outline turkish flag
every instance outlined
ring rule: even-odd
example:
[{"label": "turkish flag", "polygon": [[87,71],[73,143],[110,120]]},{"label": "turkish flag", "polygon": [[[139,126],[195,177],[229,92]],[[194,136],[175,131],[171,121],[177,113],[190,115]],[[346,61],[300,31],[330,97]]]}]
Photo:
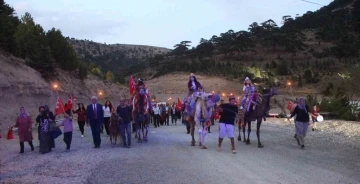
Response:
[{"label": "turkish flag", "polygon": [[61,114],[65,113],[64,110],[64,105],[60,97],[58,97],[57,100],[55,107],[55,111],[53,112],[55,112],[55,116]]},{"label": "turkish flag", "polygon": [[287,106],[287,108],[290,112],[292,109],[293,104],[290,100]]},{"label": "turkish flag", "polygon": [[182,106],[182,104],[179,98],[178,97],[178,101],[176,105],[176,109],[181,110]]},{"label": "turkish flag", "polygon": [[71,95],[70,94],[67,102],[67,105],[65,109],[65,111],[71,110],[73,106],[73,99]]},{"label": "turkish flag", "polygon": [[217,120],[220,118],[220,115],[218,111],[215,111],[214,119]]},{"label": "turkish flag", "polygon": [[128,84],[129,82],[129,89],[130,95],[134,95],[135,93],[136,84],[132,76],[130,76],[129,79]]}]

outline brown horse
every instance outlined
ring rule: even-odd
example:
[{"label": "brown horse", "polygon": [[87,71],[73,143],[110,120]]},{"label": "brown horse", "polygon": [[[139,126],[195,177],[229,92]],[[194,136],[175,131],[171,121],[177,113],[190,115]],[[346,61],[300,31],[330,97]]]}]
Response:
[{"label": "brown horse", "polygon": [[[109,132],[110,140],[111,144],[115,144],[116,144],[117,140],[117,137],[120,136],[120,140],[121,138],[120,132],[120,128],[119,124],[120,124],[122,120],[116,112],[112,112],[110,120],[109,128]],[[121,139],[120,141],[120,143],[122,143]],[[114,143],[113,143],[113,139],[114,139]]]},{"label": "brown horse", "polygon": [[137,133],[138,143],[142,143],[144,141],[145,143],[148,142],[148,137],[147,137],[149,129],[149,124],[150,118],[149,111],[151,106],[151,102],[150,101],[145,93],[145,89],[142,87],[138,87],[138,91],[135,95],[132,101],[133,110],[132,113],[133,120],[135,121],[135,125],[137,130]]},{"label": "brown horse", "polygon": [[[256,109],[247,111],[244,108],[243,133],[244,137],[244,141],[246,144],[250,144],[250,140],[249,138],[251,130],[251,122],[256,120],[257,124],[256,133],[258,141],[258,145],[259,149],[265,147],[261,144],[260,139],[260,128],[263,118],[265,121],[265,118],[270,109],[270,101],[271,97],[278,94],[278,90],[274,88],[270,88],[272,89],[265,89],[263,90],[263,94],[258,96],[258,102],[261,101],[259,102],[261,103],[257,103],[255,108]],[[247,140],[245,134],[246,125],[248,125],[248,133]],[[239,127],[239,133],[238,140],[241,141],[240,128],[242,127]],[[245,106],[245,107],[248,105],[248,101]]]}]

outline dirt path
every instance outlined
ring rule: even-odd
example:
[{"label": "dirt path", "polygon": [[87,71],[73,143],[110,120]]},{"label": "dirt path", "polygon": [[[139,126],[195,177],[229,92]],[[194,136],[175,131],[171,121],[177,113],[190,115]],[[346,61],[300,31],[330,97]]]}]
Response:
[{"label": "dirt path", "polygon": [[246,145],[242,142],[236,142],[237,154],[231,154],[229,140],[225,139],[222,152],[216,152],[217,130],[217,124],[211,127],[213,132],[207,135],[208,150],[202,150],[197,147],[190,147],[190,136],[185,133],[185,127],[179,124],[150,129],[149,143],[137,144],[133,138],[133,148],[111,147],[106,136],[102,136],[102,148],[93,150],[90,130],[87,128],[85,138],[81,138],[77,128],[73,136],[72,151],[68,153],[64,152],[65,146],[61,137],[56,140],[57,147],[51,153],[42,155],[37,152],[31,152],[26,144],[25,154],[19,155],[18,140],[0,140],[1,176],[0,183],[195,183],[266,183],[360,183],[360,146],[359,137],[346,137],[341,134],[336,134],[325,131],[310,132],[306,138],[306,150],[300,149],[293,137],[293,125],[281,125],[274,123],[274,119],[270,119],[262,125],[262,142],[266,148],[261,149],[256,147],[255,130],[251,133],[252,145]]}]

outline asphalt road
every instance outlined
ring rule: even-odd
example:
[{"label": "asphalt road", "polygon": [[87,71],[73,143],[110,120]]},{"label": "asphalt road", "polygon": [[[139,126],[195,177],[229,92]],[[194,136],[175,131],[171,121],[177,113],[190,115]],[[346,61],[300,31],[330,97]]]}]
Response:
[{"label": "asphalt road", "polygon": [[[212,126],[212,132],[207,137],[207,150],[201,149],[197,146],[190,146],[190,135],[186,134],[184,125],[179,124],[150,129],[149,143],[137,143],[134,138],[131,149],[110,145],[108,137],[102,135],[102,144],[100,149],[93,149],[90,129],[86,128],[86,136],[82,139],[76,127],[73,137],[71,152],[65,152],[65,145],[62,140],[62,136],[56,140],[56,148],[50,153],[42,155],[37,152],[31,152],[29,146],[25,144],[25,154],[18,155],[19,148],[17,139],[9,141],[4,139],[0,140],[1,172],[1,178],[0,183],[114,183],[152,183],[156,184],[195,183],[217,184],[222,183],[230,184],[237,183],[360,183],[360,142],[354,142],[354,138],[346,138],[341,135],[332,135],[326,132],[309,132],[308,136],[305,141],[306,146],[305,150],[300,149],[293,137],[293,126],[288,126],[271,124],[271,118],[262,125],[262,142],[265,148],[257,148],[255,130],[251,135],[252,145],[246,145],[242,142],[236,142],[237,154],[231,154],[229,138],[224,140],[221,153],[216,150],[218,134],[217,125]],[[39,144],[35,140],[35,145]]]}]

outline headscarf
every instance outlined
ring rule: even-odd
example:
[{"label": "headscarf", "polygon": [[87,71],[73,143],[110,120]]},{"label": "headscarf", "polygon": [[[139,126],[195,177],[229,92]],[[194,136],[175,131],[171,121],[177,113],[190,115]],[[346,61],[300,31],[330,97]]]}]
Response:
[{"label": "headscarf", "polygon": [[301,97],[300,97],[298,101],[298,105],[297,106],[302,110],[306,110],[305,102],[305,98]]},{"label": "headscarf", "polygon": [[[27,110],[23,107],[21,107],[20,110],[19,117],[27,117],[30,115],[25,111]],[[21,109],[24,109],[24,112],[21,112]]]}]

